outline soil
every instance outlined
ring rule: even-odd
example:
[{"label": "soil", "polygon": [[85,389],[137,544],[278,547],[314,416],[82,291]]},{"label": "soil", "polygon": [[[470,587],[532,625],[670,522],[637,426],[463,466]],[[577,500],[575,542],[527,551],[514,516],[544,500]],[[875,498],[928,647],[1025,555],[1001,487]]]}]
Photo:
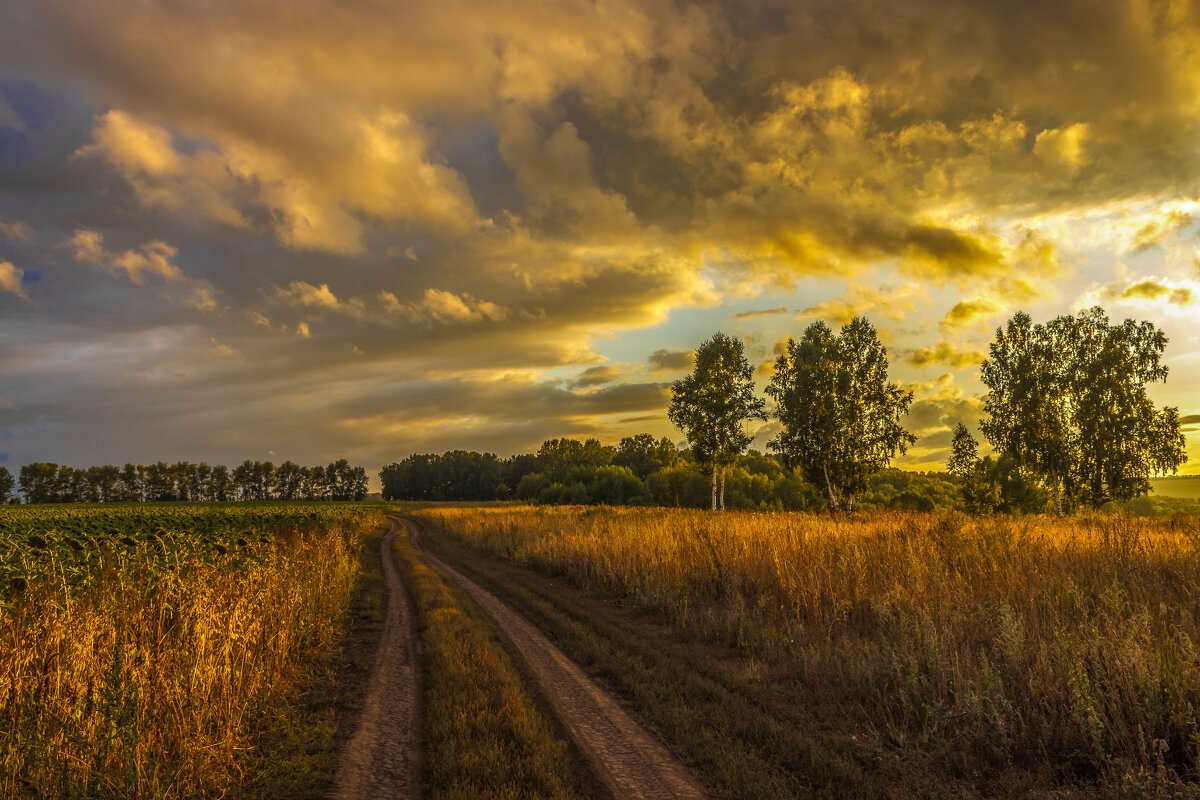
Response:
[{"label": "soil", "polygon": [[358,800],[362,798],[394,798],[398,800],[415,800],[420,796],[422,780],[420,700],[421,696],[419,643],[411,600],[402,585],[391,552],[391,541],[399,527],[393,519],[391,530],[381,538],[381,556],[387,599],[384,627],[357,728],[341,753],[332,797],[338,800]]},{"label": "soil", "polygon": [[[423,550],[425,558],[460,586],[496,625],[526,669],[543,699],[574,744],[594,777],[607,794],[616,800],[663,800],[707,798],[707,794],[681,764],[613,699],[530,623],[494,596],[428,552]],[[420,549],[418,527],[407,520],[413,546]]]}]

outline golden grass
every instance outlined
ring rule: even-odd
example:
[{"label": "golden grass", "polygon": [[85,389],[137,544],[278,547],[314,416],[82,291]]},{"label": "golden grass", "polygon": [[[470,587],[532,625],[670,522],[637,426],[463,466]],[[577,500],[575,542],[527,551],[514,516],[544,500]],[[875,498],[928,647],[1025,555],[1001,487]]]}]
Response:
[{"label": "golden grass", "polygon": [[589,796],[573,771],[566,747],[538,708],[493,628],[458,590],[427,564],[405,539],[398,536],[393,542],[393,554],[413,598],[421,637],[425,687],[424,727],[427,764],[426,794],[434,800],[475,800],[482,797],[498,800],[577,800]]},{"label": "golden grass", "polygon": [[577,584],[667,614],[681,628],[757,653],[789,659],[800,679],[894,746],[928,749],[956,774],[1053,762],[1068,776],[1110,779],[1141,775],[1196,780],[1200,751],[1200,529],[1196,519],[1150,520],[1109,516],[1018,519],[891,513],[841,519],[801,514],[713,514],[680,510],[540,508],[434,508],[417,514],[473,547],[570,579]]},{"label": "golden grass", "polygon": [[194,560],[171,571],[147,563],[114,565],[124,556],[110,552],[87,585],[73,592],[65,590],[52,557],[11,605],[0,609],[0,796],[160,798],[186,798],[217,795],[241,778],[240,765],[255,714],[296,676],[301,659],[312,646],[327,642],[351,592],[357,568],[357,537],[372,524],[345,520],[305,534],[291,533],[291,541],[259,562],[218,559],[216,563]]}]

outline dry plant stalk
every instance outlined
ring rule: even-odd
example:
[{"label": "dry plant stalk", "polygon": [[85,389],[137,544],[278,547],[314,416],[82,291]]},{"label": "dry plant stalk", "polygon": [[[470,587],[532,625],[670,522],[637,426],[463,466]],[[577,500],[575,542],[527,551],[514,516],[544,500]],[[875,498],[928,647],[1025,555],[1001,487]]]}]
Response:
[{"label": "dry plant stalk", "polygon": [[757,653],[791,660],[800,680],[895,746],[916,746],[940,752],[965,774],[986,767],[1054,763],[1077,775],[1164,774],[1195,780],[1200,757],[1200,520],[1194,517],[1146,520],[1103,514],[1068,519],[977,517],[948,514],[882,513],[845,519],[794,513],[709,513],[680,510],[531,508],[428,509],[421,516],[474,547],[669,615],[679,627]]},{"label": "dry plant stalk", "polygon": [[356,550],[362,523],[344,522],[332,528],[288,535],[289,541],[260,563],[186,562],[174,570],[161,570],[148,563],[118,565],[121,553],[108,552],[92,580],[80,590],[68,591],[52,558],[10,607],[0,608],[0,795],[10,797],[188,798],[218,794],[239,777],[239,754],[248,746],[247,729],[256,712],[295,676],[301,659],[312,646],[327,643],[350,595],[357,565]]}]

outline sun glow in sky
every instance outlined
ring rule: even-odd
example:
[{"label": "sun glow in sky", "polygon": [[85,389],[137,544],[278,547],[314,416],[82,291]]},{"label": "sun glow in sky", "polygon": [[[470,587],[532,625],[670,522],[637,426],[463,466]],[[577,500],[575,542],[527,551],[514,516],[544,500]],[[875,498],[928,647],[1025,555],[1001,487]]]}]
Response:
[{"label": "sun glow in sky", "polygon": [[1172,0],[675,2],[648,0],[341,2],[254,0],[6,0],[0,14],[0,463],[52,461],[74,465],[185,460],[232,464],[245,459],[322,463],[342,456],[371,470],[416,451],[531,451],[550,436],[617,438],[642,431],[681,438],[665,418],[670,382],[689,370],[688,351],[718,330],[744,337],[764,384],[780,341],[819,318],[835,326],[865,313],[888,345],[893,375],[918,393],[907,424],[920,437],[901,465],[940,469],[956,422],[980,419],[978,367],[996,327],[1021,308],[1039,321],[1098,303],[1113,317],[1154,320],[1168,335],[1169,380],[1151,391],[1157,402],[1178,406],[1187,424],[1190,472],[1200,472],[1200,5]]}]

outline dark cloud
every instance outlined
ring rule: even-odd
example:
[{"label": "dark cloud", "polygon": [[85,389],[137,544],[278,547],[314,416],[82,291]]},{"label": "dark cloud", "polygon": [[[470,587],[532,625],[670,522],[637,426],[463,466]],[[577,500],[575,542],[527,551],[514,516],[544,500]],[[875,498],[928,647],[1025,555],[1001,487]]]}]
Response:
[{"label": "dark cloud", "polygon": [[775,308],[742,312],[735,314],[733,319],[740,320],[754,319],[767,317],[786,314],[788,310],[784,307],[780,306]]},{"label": "dark cloud", "polygon": [[647,363],[650,369],[656,372],[677,372],[687,370],[691,368],[694,356],[694,351],[681,351],[665,349],[659,349],[650,354],[647,359]]}]

